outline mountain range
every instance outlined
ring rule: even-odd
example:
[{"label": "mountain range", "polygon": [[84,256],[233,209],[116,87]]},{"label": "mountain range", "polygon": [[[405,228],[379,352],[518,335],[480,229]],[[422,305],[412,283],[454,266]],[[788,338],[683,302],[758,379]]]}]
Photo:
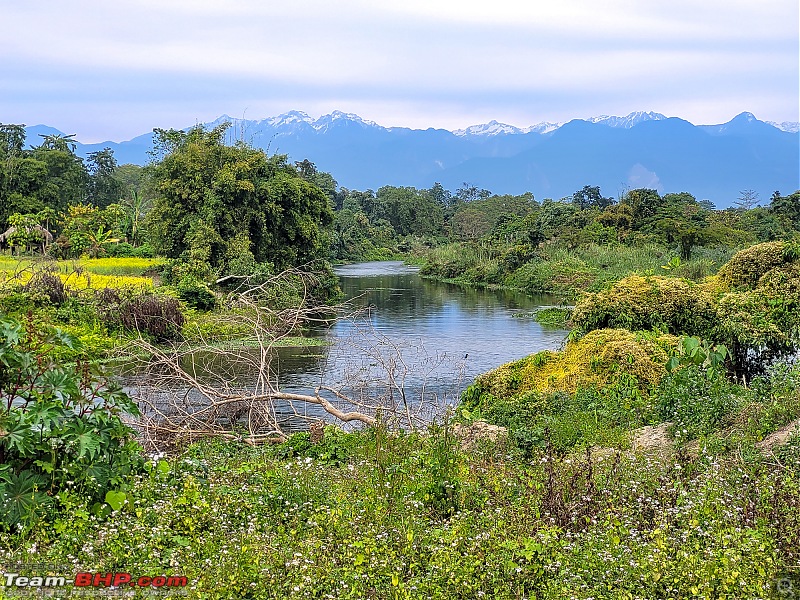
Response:
[{"label": "mountain range", "polygon": [[[720,207],[732,206],[743,190],[753,190],[765,201],[776,190],[786,195],[800,188],[800,126],[796,122],[767,123],[746,112],[721,125],[696,125],[684,120],[653,112],[635,112],[624,117],[604,116],[561,123],[541,123],[523,129],[495,121],[454,131],[382,126],[350,113],[336,111],[316,119],[298,110],[261,120],[237,119],[224,115],[205,126],[230,122],[228,141],[243,140],[270,153],[287,154],[292,161],[311,160],[319,170],[330,172],[340,185],[350,189],[375,189],[384,185],[430,187],[437,181],[452,191],[467,183],[498,194],[532,192],[536,198],[561,198],[587,185],[599,185],[605,196],[619,196],[628,188],[649,187],[663,193],[687,191]],[[79,155],[110,147],[119,163],[145,164],[152,145],[152,132],[127,141],[78,144]],[[36,143],[38,134],[61,133],[52,127],[38,125],[27,128],[29,143]]]}]

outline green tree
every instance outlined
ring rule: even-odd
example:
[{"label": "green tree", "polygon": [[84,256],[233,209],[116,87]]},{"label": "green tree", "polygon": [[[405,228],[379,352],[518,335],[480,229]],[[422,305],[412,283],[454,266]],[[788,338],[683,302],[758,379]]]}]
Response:
[{"label": "green tree", "polygon": [[63,257],[77,257],[87,252],[92,258],[104,255],[106,246],[119,241],[120,234],[118,228],[122,215],[120,205],[112,205],[103,210],[88,204],[76,204],[68,207],[62,219],[62,233],[56,241]]},{"label": "green tree", "polygon": [[572,202],[582,210],[593,208],[603,209],[614,204],[614,199],[610,197],[607,198],[602,196],[599,186],[590,186],[586,185],[580,190],[575,192],[572,196]]},{"label": "green tree", "polygon": [[318,187],[302,178],[284,156],[270,156],[241,142],[231,146],[223,144],[225,124],[208,131],[199,126],[187,132],[155,130],[155,155],[163,154],[163,159],[150,167],[157,196],[148,218],[151,242],[156,250],[171,258],[191,258],[207,262],[218,274],[226,273],[227,247],[231,240],[247,238],[251,252],[258,263],[270,263],[278,270],[311,262],[325,254],[323,228],[332,222],[333,217],[328,198]]},{"label": "green tree", "polygon": [[463,182],[462,186],[456,190],[455,195],[461,202],[471,202],[477,200],[485,199],[491,196],[491,192],[485,189],[479,188],[475,185],[467,182]]},{"label": "green tree", "polygon": [[788,196],[782,196],[777,192],[772,196],[769,209],[783,224],[785,228],[800,232],[800,189]]},{"label": "green tree", "polygon": [[639,188],[630,190],[621,199],[620,204],[629,208],[631,217],[631,226],[633,230],[640,230],[646,223],[651,218],[655,215],[661,204],[661,198],[657,191],[652,189]]},{"label": "green tree", "polygon": [[431,198],[427,191],[409,187],[384,186],[379,189],[376,198],[377,206],[376,215],[370,218],[374,222],[379,219],[384,219],[388,221],[399,235],[438,235],[442,230],[444,219],[444,214],[441,205]]},{"label": "green tree", "polygon": [[28,156],[34,161],[40,163],[44,166],[44,172],[36,171],[37,179],[30,190],[41,203],[41,208],[48,207],[62,213],[69,205],[82,202],[86,199],[87,180],[88,176],[82,159],[75,154],[75,142],[71,140],[71,136],[45,136],[43,143],[32,150]]},{"label": "green tree", "polygon": [[87,170],[88,174],[87,187],[87,200],[102,209],[110,204],[119,202],[125,191],[123,182],[116,177],[117,162],[110,147],[103,150],[89,153],[87,157]]}]

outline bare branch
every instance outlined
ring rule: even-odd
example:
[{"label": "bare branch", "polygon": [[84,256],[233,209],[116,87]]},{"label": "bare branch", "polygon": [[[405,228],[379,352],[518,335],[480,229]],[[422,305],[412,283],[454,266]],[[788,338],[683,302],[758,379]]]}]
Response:
[{"label": "bare branch", "polygon": [[[181,444],[209,436],[251,444],[272,443],[284,440],[289,431],[308,428],[309,423],[329,421],[373,427],[380,419],[395,427],[413,429],[426,424],[445,408],[441,386],[429,386],[429,379],[439,376],[449,359],[444,355],[429,355],[421,344],[414,348],[387,338],[372,328],[368,313],[352,313],[345,306],[338,309],[338,334],[334,344],[322,348],[317,359],[317,383],[309,383],[306,391],[280,385],[281,374],[278,348],[285,339],[311,320],[332,323],[332,318],[320,318],[320,307],[308,304],[309,277],[295,270],[274,277],[231,298],[229,316],[240,329],[245,325],[250,336],[236,347],[211,343],[199,331],[190,343],[186,341],[164,348],[139,337],[127,350],[125,360],[132,368],[127,387],[139,403],[142,415],[136,424],[145,444],[160,450],[166,445]],[[286,286],[289,279],[302,298],[296,307],[276,307],[272,301],[279,294],[269,286]],[[445,378],[452,386],[453,374],[451,369]],[[326,307],[327,314],[335,314],[332,308]]]}]

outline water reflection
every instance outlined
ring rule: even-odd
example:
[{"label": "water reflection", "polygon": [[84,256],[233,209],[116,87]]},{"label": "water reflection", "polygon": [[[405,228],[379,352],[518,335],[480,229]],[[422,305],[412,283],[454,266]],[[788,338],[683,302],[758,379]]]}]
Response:
[{"label": "water reflection", "polygon": [[[546,328],[525,316],[538,307],[556,305],[557,299],[550,296],[531,297],[506,291],[469,288],[422,279],[414,268],[395,261],[350,265],[337,269],[343,291],[353,306],[368,309],[364,319],[374,331],[393,339],[399,344],[423,344],[431,353],[448,355],[463,364],[463,375],[468,380],[501,364],[543,349],[553,349],[559,347],[567,332],[563,330]],[[335,342],[353,335],[354,329],[365,324],[344,320],[334,324],[328,335],[329,340]]]}]

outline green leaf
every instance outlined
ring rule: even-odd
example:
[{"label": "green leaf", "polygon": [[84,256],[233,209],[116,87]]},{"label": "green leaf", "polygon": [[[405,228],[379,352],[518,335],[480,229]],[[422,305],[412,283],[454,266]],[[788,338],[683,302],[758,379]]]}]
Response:
[{"label": "green leaf", "polygon": [[41,475],[26,470],[17,475],[12,475],[8,483],[0,484],[0,512],[4,520],[10,525],[15,525],[19,523],[29,523],[39,518],[44,511],[52,502],[52,498],[40,490],[46,488],[47,482]]},{"label": "green leaf", "polygon": [[10,449],[15,449],[21,456],[27,456],[31,450],[30,444],[31,428],[29,424],[24,421],[22,416],[18,416],[19,420],[15,422],[8,422],[4,424],[5,434],[0,440],[4,446]]},{"label": "green leaf", "polygon": [[121,491],[115,491],[111,490],[106,493],[105,497],[105,501],[114,511],[119,510],[123,506],[125,502],[127,497],[125,493]]},{"label": "green leaf", "polygon": [[80,340],[71,334],[63,331],[55,327],[53,334],[54,341],[70,349],[77,350],[81,349],[82,347]]},{"label": "green leaf", "polygon": [[41,460],[37,460],[33,463],[38,466],[46,473],[51,474],[54,470],[55,466],[52,462]]},{"label": "green leaf", "polygon": [[112,513],[112,509],[110,505],[103,503],[97,502],[92,505],[91,512],[96,516],[101,519],[105,519]]}]

